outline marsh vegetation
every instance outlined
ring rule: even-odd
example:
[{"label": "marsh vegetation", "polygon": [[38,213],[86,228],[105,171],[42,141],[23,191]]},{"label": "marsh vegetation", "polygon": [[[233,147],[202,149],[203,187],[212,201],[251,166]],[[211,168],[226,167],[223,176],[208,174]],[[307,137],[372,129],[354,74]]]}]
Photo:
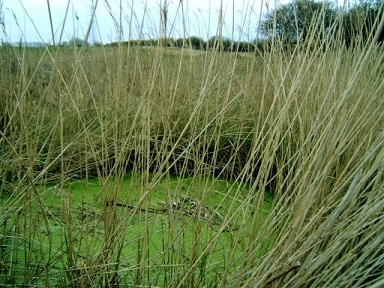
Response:
[{"label": "marsh vegetation", "polygon": [[319,287],[380,287],[384,282],[384,207],[384,116],[383,47],[372,41],[348,48],[337,40],[340,30],[329,31],[325,40],[311,35],[288,51],[282,41],[271,41],[265,50],[252,53],[229,53],[217,50],[199,51],[162,47],[143,48],[126,45],[69,47],[49,46],[41,48],[0,46],[0,224],[0,286],[55,287]]}]

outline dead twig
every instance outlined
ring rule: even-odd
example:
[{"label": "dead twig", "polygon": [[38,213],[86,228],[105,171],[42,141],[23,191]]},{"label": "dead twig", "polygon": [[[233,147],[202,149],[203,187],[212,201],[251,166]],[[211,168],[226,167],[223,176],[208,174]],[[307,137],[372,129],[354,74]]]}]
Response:
[{"label": "dead twig", "polygon": [[301,266],[301,264],[300,262],[296,262],[292,264],[287,266],[282,267],[276,270],[281,270],[274,275],[269,278],[266,282],[265,286],[267,286],[273,282],[287,274],[293,270]]}]

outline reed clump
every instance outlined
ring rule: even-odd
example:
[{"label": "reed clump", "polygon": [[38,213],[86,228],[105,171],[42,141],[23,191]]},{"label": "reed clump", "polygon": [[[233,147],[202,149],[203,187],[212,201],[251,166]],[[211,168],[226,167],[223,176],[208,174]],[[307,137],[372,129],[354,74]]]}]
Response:
[{"label": "reed clump", "polygon": [[[48,47],[40,48],[0,46],[0,181],[1,196],[0,215],[0,285],[7,286],[88,287],[92,286],[231,287],[380,287],[384,282],[384,229],[384,142],[383,47],[374,43],[348,48],[340,42],[328,42],[312,38],[288,52],[281,43],[273,43],[259,53],[249,54],[211,50],[195,53],[187,49],[157,47],[149,48],[124,46],[110,47]],[[337,39],[337,30],[329,38]]]}]

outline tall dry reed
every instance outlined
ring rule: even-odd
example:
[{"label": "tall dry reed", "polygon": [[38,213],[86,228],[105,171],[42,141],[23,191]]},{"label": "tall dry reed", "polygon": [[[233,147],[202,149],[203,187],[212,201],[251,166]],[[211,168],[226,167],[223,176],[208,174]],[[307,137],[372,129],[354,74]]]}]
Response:
[{"label": "tall dry reed", "polygon": [[[374,44],[346,49],[341,42],[321,42],[314,36],[288,53],[278,41],[256,55],[215,51],[195,52],[182,49],[125,47],[48,47],[37,49],[22,47],[1,47],[0,108],[1,244],[0,285],[61,286],[85,287],[96,286],[239,287],[380,287],[384,282],[383,274],[384,141],[383,48]],[[151,202],[158,196],[158,185],[165,182],[162,193],[166,207],[171,207],[175,190],[192,189],[196,203],[209,203],[213,193],[223,194],[222,200],[214,209],[218,214],[222,206],[227,206],[218,229],[211,229],[200,212],[191,221],[182,224],[173,209],[165,209],[164,225],[154,224]],[[76,221],[70,184],[81,178],[87,183],[80,199],[98,211],[97,230],[89,230],[91,220]],[[100,189],[95,197],[90,197],[89,179],[98,177]],[[206,176],[214,177],[214,182],[230,179],[220,191],[215,190]],[[269,211],[263,212],[266,196],[273,193],[273,202]],[[230,241],[227,247],[217,250],[224,234]],[[185,188],[182,179],[192,178],[194,188]],[[122,185],[128,172],[132,180],[130,188]],[[47,201],[52,198],[60,203],[58,212]],[[160,235],[160,244],[154,254],[154,235]],[[338,39],[337,30],[329,32],[329,39]],[[231,222],[239,224],[235,231],[227,231]],[[128,253],[124,250],[129,244],[137,248]],[[132,209],[120,209],[119,205],[130,205]],[[176,188],[172,185],[175,175],[178,179]]]}]

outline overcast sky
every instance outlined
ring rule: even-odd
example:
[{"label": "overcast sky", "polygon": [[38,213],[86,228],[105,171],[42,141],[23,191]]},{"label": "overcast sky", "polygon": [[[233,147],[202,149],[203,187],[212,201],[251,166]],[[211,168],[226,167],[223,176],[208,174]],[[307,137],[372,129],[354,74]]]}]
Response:
[{"label": "overcast sky", "polygon": [[[146,39],[159,37],[161,31],[160,24],[160,4],[165,0],[99,0],[96,10],[96,18],[90,35],[89,42],[95,41],[105,43],[119,40],[119,23],[122,22],[122,40],[142,38]],[[48,11],[47,0],[0,0],[3,4],[3,11],[6,35],[2,31],[1,36],[4,41],[16,42],[21,40],[25,42],[51,42],[52,38]],[[167,34],[174,38],[194,35],[206,39],[217,34],[220,5],[220,0],[168,0],[168,15]],[[222,0],[224,25],[223,30],[223,36],[250,41],[256,38],[257,32],[257,24],[259,20],[261,8],[263,13],[274,6],[274,0],[267,5],[265,0]],[[73,37],[83,38],[90,23],[92,7],[96,4],[96,0],[49,0],[51,10],[55,41],[58,41],[62,33],[62,41],[67,41]],[[68,8],[68,16],[64,22],[67,6]],[[290,0],[282,0],[286,3]]]}]

